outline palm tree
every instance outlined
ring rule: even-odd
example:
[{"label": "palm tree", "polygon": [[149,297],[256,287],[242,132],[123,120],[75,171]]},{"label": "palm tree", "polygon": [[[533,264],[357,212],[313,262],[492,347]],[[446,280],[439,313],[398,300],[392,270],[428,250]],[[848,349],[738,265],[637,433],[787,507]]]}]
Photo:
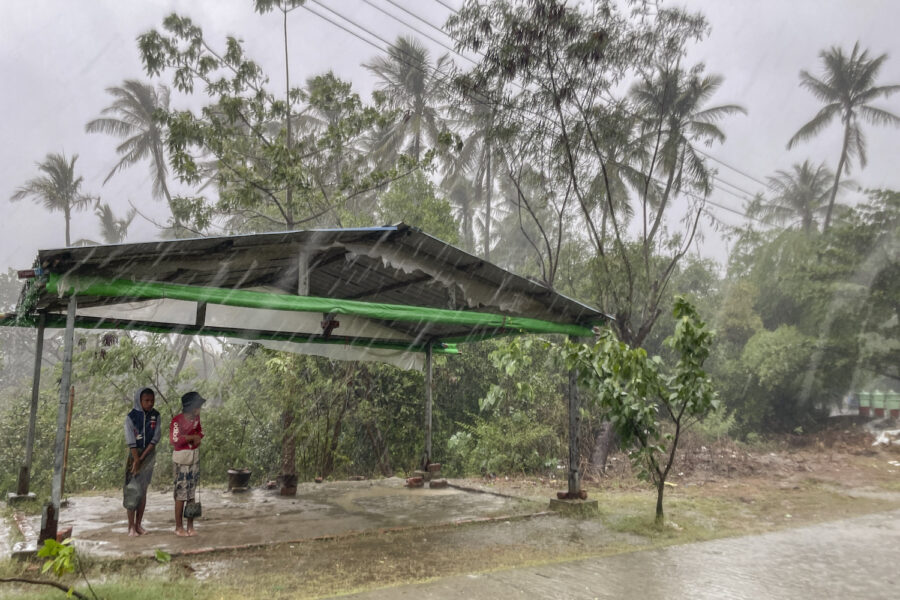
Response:
[{"label": "palm tree", "polygon": [[[643,167],[644,183],[640,192],[643,204],[654,203],[655,216],[648,232],[647,215],[644,216],[645,241],[651,242],[662,222],[662,216],[672,192],[679,192],[687,186],[693,186],[705,195],[711,190],[711,174],[695,148],[694,142],[702,141],[709,145],[715,142],[724,142],[725,136],[716,123],[727,115],[747,113],[740,105],[725,105],[703,108],[704,104],[711,98],[724,81],[719,75],[704,75],[698,67],[687,72],[679,67],[658,66],[656,75],[646,79],[633,86],[631,93],[644,118],[639,140],[650,163]],[[652,177],[654,171],[659,171],[666,179],[661,191],[653,192]]]},{"label": "palm tree", "polygon": [[161,84],[155,88],[151,85],[135,80],[126,80],[121,87],[109,87],[106,91],[115,98],[112,104],[101,111],[101,115],[110,115],[92,120],[86,124],[85,128],[88,133],[104,133],[125,139],[116,149],[121,158],[104,179],[104,185],[115,173],[149,158],[153,183],[152,193],[155,198],[165,197],[171,209],[172,199],[167,186],[167,168],[164,147],[164,133],[157,116],[158,112],[167,111],[169,107],[170,92],[168,88]]},{"label": "palm tree", "polygon": [[46,209],[52,212],[57,211],[63,212],[65,220],[65,245],[70,247],[70,223],[72,211],[84,209],[96,199],[80,192],[80,188],[83,182],[83,177],[75,177],[74,165],[79,155],[74,155],[70,161],[62,154],[52,153],[47,155],[44,161],[36,165],[44,175],[30,179],[13,194],[10,201],[16,201],[29,197],[43,204]]},{"label": "palm tree", "polygon": [[775,195],[769,201],[760,195],[755,198],[748,207],[748,214],[758,217],[771,224],[798,224],[803,232],[809,233],[817,229],[820,218],[827,215],[833,173],[823,163],[814,167],[808,160],[800,164],[794,164],[792,172],[781,170],[777,171],[775,176],[768,178],[769,187]]},{"label": "palm tree", "polygon": [[673,184],[679,190],[682,185],[681,179],[686,171],[702,191],[708,192],[710,187],[708,170],[693,146],[693,141],[703,141],[708,145],[714,142],[725,142],[725,135],[716,123],[725,117],[734,114],[746,114],[746,110],[738,105],[725,105],[706,108],[702,107],[715,93],[724,81],[720,75],[704,75],[697,69],[686,72],[680,67],[670,68],[658,65],[656,75],[643,80],[632,87],[631,94],[637,105],[641,109],[640,116],[644,123],[640,139],[651,146],[648,156],[664,174],[679,178]]},{"label": "palm tree", "polygon": [[97,208],[96,213],[100,221],[102,237],[107,244],[114,244],[121,243],[126,237],[128,228],[136,215],[137,211],[133,208],[129,210],[124,218],[116,218],[109,204],[104,203]]},{"label": "palm tree", "polygon": [[848,57],[838,46],[819,53],[824,65],[824,77],[820,80],[804,70],[800,73],[801,84],[826,105],[807,123],[800,128],[789,141],[787,145],[789,149],[799,142],[813,137],[839,116],[844,128],[842,148],[829,199],[823,230],[828,230],[841,176],[845,169],[849,172],[852,157],[858,157],[861,168],[866,166],[866,152],[864,136],[860,127],[860,119],[874,125],[900,125],[900,116],[874,106],[868,103],[880,97],[887,97],[900,90],[900,85],[876,86],[875,80],[888,54],[869,59],[868,50],[860,52],[858,41]]},{"label": "palm tree", "polygon": [[443,72],[449,61],[447,54],[439,57],[434,66],[431,65],[429,52],[417,39],[401,36],[388,50],[388,57],[378,57],[363,66],[379,77],[379,91],[383,96],[386,107],[397,112],[399,118],[377,131],[372,141],[372,150],[378,154],[382,163],[389,163],[402,152],[418,161],[425,149],[426,142],[435,145],[443,126],[441,115],[437,105],[444,95],[444,82]]},{"label": "palm tree", "polygon": [[[497,127],[497,105],[467,97],[466,102],[450,111],[458,127],[467,132],[460,151],[451,164],[447,174],[453,188],[453,182],[463,173],[472,175],[469,187],[475,196],[475,203],[481,207],[483,216],[481,220],[482,254],[489,261],[493,239],[492,228],[497,218],[493,200],[494,196],[495,182],[507,160],[504,141],[500,139],[505,133]],[[466,234],[474,240],[475,219],[469,219]],[[467,221],[463,220],[464,228]]]}]

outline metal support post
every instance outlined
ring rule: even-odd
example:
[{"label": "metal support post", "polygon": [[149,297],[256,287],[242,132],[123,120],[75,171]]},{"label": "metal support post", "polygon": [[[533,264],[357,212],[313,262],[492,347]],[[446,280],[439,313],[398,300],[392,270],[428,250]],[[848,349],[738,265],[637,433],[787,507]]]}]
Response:
[{"label": "metal support post", "polygon": [[62,491],[62,478],[65,438],[65,430],[68,411],[74,344],[74,328],[77,305],[76,299],[73,294],[69,299],[64,340],[64,349],[58,408],[57,427],[54,456],[54,467],[51,492],[51,503],[45,509],[42,522],[40,541],[56,537]]},{"label": "metal support post", "polygon": [[579,474],[579,435],[581,415],[578,399],[577,378],[575,370],[571,370],[569,374],[568,395],[568,411],[569,421],[568,492],[569,498],[577,498],[581,490],[581,484]]},{"label": "metal support post", "polygon": [[28,496],[30,489],[30,481],[34,444],[37,413],[39,397],[43,348],[46,314],[41,313],[38,322],[33,377],[33,384],[28,428],[27,433],[24,463],[20,470],[17,488],[17,496]]},{"label": "metal support post", "polygon": [[425,386],[425,450],[423,462],[423,467],[426,467],[431,462],[432,454],[432,418],[433,396],[433,358],[432,343],[430,342],[426,345]]}]

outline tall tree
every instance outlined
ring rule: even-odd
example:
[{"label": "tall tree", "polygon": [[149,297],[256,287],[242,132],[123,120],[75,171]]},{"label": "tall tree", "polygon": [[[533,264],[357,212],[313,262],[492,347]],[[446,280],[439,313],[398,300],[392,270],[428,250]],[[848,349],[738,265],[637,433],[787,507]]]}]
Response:
[{"label": "tall tree", "polygon": [[[463,97],[493,102],[498,126],[517,134],[508,147],[508,176],[516,190],[516,205],[524,219],[534,221],[539,234],[531,245],[544,282],[554,286],[561,254],[567,246],[555,232],[579,237],[592,246],[590,261],[599,274],[594,298],[616,317],[615,325],[622,340],[639,347],[651,331],[669,294],[666,286],[695,236],[709,184],[709,174],[692,144],[722,142],[724,135],[715,123],[724,116],[744,110],[734,105],[706,108],[721,79],[704,75],[702,64],[690,69],[680,68],[690,41],[703,38],[708,26],[703,16],[677,8],[659,8],[640,2],[627,14],[615,0],[595,0],[588,6],[552,0],[474,2],[469,0],[447,23],[462,47],[482,55],[478,65],[455,80]],[[614,97],[626,81],[644,81],[649,95],[662,83],[667,86],[655,104],[637,94],[616,102]],[[631,203],[641,208],[644,225],[636,236],[618,207]],[[675,217],[672,206],[677,195],[690,207]],[[534,185],[534,169],[539,169],[543,184]]]},{"label": "tall tree", "polygon": [[76,210],[83,210],[96,200],[92,197],[81,192],[83,177],[75,175],[75,163],[79,155],[73,155],[70,161],[64,154],[52,153],[47,155],[44,161],[37,164],[38,170],[44,174],[30,179],[12,195],[11,201],[16,201],[31,197],[36,203],[41,203],[50,212],[62,212],[65,220],[65,245],[70,247],[70,224],[72,212]]},{"label": "tall tree", "polygon": [[[495,185],[506,164],[505,149],[510,140],[506,132],[497,127],[497,108],[493,103],[469,97],[468,102],[459,104],[449,110],[451,118],[457,129],[464,132],[464,140],[458,154],[451,163],[451,167],[448,171],[445,185],[452,190],[461,183],[456,179],[461,176],[470,178],[470,191],[475,195],[474,202],[469,203],[472,208],[479,207],[482,213],[480,221],[481,253],[487,260],[491,260],[491,250],[494,240],[492,229],[497,218],[494,200]],[[469,219],[463,218],[463,225],[469,224],[465,237],[473,238],[477,219],[473,215],[466,215]]]},{"label": "tall tree", "polygon": [[156,87],[130,78],[120,86],[111,87],[106,90],[114,99],[112,103],[101,111],[102,117],[89,121],[85,127],[88,133],[104,133],[125,139],[116,149],[121,158],[104,179],[104,185],[118,172],[149,158],[153,183],[152,191],[155,198],[164,197],[172,209],[172,199],[167,182],[167,168],[164,144],[164,133],[161,118],[169,108],[170,91],[168,87],[161,84]]},{"label": "tall tree", "polygon": [[809,233],[816,230],[820,221],[828,211],[833,174],[824,163],[814,167],[808,160],[792,166],[792,171],[778,170],[776,175],[768,178],[769,187],[774,195],[769,199],[759,195],[748,205],[748,213],[772,224],[793,226],[798,225],[803,232]]},{"label": "tall tree", "polygon": [[900,85],[879,86],[875,84],[879,72],[887,57],[887,53],[871,59],[867,50],[860,51],[858,41],[848,56],[840,47],[834,47],[819,53],[825,70],[821,80],[803,69],[800,74],[801,84],[826,105],[807,123],[794,134],[788,142],[787,147],[791,148],[798,143],[816,136],[838,116],[844,128],[842,146],[822,231],[827,231],[830,227],[833,209],[841,177],[845,170],[849,172],[852,158],[857,157],[861,168],[867,163],[865,141],[861,126],[861,120],[873,125],[900,125],[900,117],[884,109],[873,106],[869,103],[881,97],[887,97],[900,90]]},{"label": "tall tree", "polygon": [[[306,224],[332,224],[334,214],[351,200],[410,172],[390,169],[375,171],[360,168],[344,174],[334,187],[323,186],[320,176],[327,157],[343,153],[350,143],[362,139],[379,116],[375,109],[361,105],[336,77],[322,83],[329,94],[308,94],[300,87],[292,87],[286,71],[284,95],[271,89],[269,77],[258,64],[248,57],[239,39],[229,37],[220,51],[204,37],[202,29],[188,18],[173,14],[164,19],[162,31],[152,30],[137,39],[147,74],[154,76],[171,73],[176,91],[191,94],[199,86],[210,100],[198,113],[188,110],[170,110],[166,116],[167,144],[171,166],[181,181],[194,186],[211,177],[218,197],[211,203],[201,196],[174,198],[175,207],[182,221],[191,221],[201,228],[209,225],[212,214],[228,216],[244,230],[290,230]],[[296,129],[303,99],[328,101],[331,94],[344,94],[343,119],[320,135],[304,135]],[[258,0],[257,6],[261,13],[278,7],[286,20],[288,13],[302,3],[297,0],[279,2]]]},{"label": "tall tree", "polygon": [[395,111],[395,118],[373,136],[372,149],[377,155],[382,164],[389,164],[401,153],[408,154],[414,161],[419,161],[427,149],[427,145],[436,146],[444,127],[439,105],[445,95],[446,71],[449,61],[448,55],[441,55],[432,66],[428,50],[414,37],[400,36],[388,50],[388,56],[375,58],[363,65],[378,78],[379,97],[388,109]]}]

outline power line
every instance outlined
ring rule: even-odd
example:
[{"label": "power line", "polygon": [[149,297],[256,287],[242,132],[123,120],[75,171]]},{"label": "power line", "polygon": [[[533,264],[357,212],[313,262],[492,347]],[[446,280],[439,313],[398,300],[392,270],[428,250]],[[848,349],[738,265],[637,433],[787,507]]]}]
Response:
[{"label": "power line", "polygon": [[722,184],[726,185],[744,194],[741,198],[747,201],[752,201],[752,194],[748,198],[748,193],[742,188],[724,179],[717,175],[713,175],[713,179],[717,181]]},{"label": "power line", "polygon": [[[768,184],[760,179],[726,162],[699,148],[695,148],[696,152],[713,161],[741,175],[749,180],[768,188]],[[641,120],[646,123],[649,123],[649,119],[628,109],[623,107],[623,111],[632,116]],[[442,0],[434,0],[439,4],[451,11],[454,14],[458,14],[459,11]],[[426,22],[433,28],[441,30],[434,25],[417,16],[421,20]],[[615,99],[609,97],[607,106],[611,103],[615,103]],[[461,42],[448,34],[444,34],[458,43]],[[740,190],[745,194],[754,195],[746,190]],[[389,3],[394,4],[393,0],[387,0]],[[484,56],[482,52],[477,53]],[[410,12],[403,9],[406,12]]]},{"label": "power line", "polygon": [[[370,0],[361,0],[366,4],[384,14],[403,25],[446,49],[476,65],[479,63],[461,54],[451,47],[429,35],[418,28],[403,20],[375,4]],[[395,4],[390,0],[386,0],[391,4],[410,14],[407,10]],[[430,25],[431,24],[420,18],[422,20]]]},{"label": "power line", "polygon": [[458,12],[456,8],[452,7],[442,0],[434,0],[449,10],[454,13]]},{"label": "power line", "polygon": [[386,50],[375,43],[361,36],[355,32],[329,18],[314,11],[306,4],[303,4],[299,6],[312,14],[324,20],[341,29],[347,33],[383,52],[387,52]]},{"label": "power line", "polygon": [[[310,0],[313,3],[379,40],[391,47],[397,49],[395,45],[368,29],[362,26],[353,20],[322,4],[317,0]],[[302,7],[313,14],[374,47],[380,51],[390,55],[388,51],[371,41],[364,38],[353,31],[329,18],[312,10],[305,3]],[[763,223],[763,222],[740,211],[711,201],[707,198],[703,198],[692,192],[685,190],[681,190],[684,194],[700,202],[708,202],[713,205],[751,220]],[[523,113],[526,112],[523,108],[494,101],[482,92],[478,92],[485,101],[492,102]],[[422,68],[417,65],[405,61],[401,62],[423,74],[427,74]],[[548,122],[556,128],[556,123],[537,113],[533,113],[543,122]],[[730,193],[743,200],[747,200],[713,184],[710,186],[725,193]],[[427,66],[427,68],[437,74],[445,75],[435,68]],[[535,119],[525,116],[526,120],[536,124]],[[751,193],[741,190],[746,194],[751,195]],[[657,183],[661,182],[651,176]]]}]

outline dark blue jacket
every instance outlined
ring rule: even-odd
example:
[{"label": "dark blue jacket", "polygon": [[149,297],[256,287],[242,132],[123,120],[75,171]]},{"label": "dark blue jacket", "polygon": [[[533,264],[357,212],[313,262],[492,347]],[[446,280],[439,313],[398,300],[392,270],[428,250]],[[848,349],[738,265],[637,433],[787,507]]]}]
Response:
[{"label": "dark blue jacket", "polygon": [[161,436],[160,413],[154,409],[148,412],[143,411],[140,402],[140,395],[150,388],[142,388],[136,392],[134,400],[134,407],[127,415],[124,424],[126,442],[129,448],[134,448],[143,451],[149,444],[158,445]]}]

